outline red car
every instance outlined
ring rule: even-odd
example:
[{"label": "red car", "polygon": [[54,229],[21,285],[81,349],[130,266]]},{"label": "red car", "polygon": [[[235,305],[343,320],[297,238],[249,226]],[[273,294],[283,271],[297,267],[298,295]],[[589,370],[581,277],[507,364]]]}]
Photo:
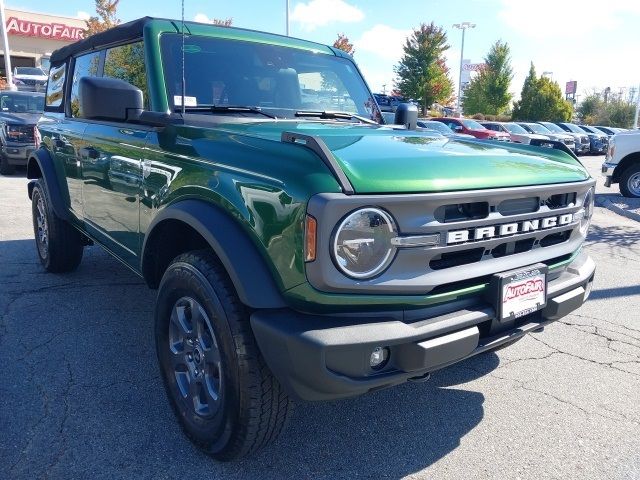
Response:
[{"label": "red car", "polygon": [[460,118],[445,117],[431,118],[431,120],[438,121],[445,124],[455,132],[458,133],[462,133],[471,135],[479,139],[486,139],[508,141],[510,140],[510,135],[506,133],[490,130],[485,127],[473,119]]}]

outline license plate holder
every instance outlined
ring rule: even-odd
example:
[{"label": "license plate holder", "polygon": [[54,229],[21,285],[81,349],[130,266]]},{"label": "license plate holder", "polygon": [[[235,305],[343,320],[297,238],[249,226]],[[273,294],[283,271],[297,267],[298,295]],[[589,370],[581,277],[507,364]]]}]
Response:
[{"label": "license plate holder", "polygon": [[542,309],[547,305],[547,282],[548,266],[541,263],[493,275],[490,284],[492,295],[496,309],[496,319],[501,322],[513,321],[524,316]]}]

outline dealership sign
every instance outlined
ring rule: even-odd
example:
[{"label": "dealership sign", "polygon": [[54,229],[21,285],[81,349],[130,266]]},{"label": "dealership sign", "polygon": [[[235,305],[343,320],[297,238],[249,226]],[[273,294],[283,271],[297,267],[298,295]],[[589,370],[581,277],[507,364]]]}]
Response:
[{"label": "dealership sign", "polygon": [[565,90],[565,94],[569,95],[571,94],[575,94],[577,91],[577,81],[568,81],[570,82],[566,82]]},{"label": "dealership sign", "polygon": [[63,24],[57,23],[42,23],[19,19],[15,17],[11,17],[7,20],[6,27],[7,34],[51,39],[66,41],[76,41],[82,39],[84,35],[84,29]]}]

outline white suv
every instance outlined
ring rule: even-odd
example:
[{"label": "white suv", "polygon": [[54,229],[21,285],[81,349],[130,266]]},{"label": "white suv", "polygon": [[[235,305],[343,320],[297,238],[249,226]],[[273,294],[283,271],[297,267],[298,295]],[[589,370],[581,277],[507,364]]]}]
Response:
[{"label": "white suv", "polygon": [[620,192],[624,197],[640,198],[640,130],[635,130],[616,134],[611,138],[605,160],[602,166],[603,175],[606,177],[605,186],[610,187],[612,183],[619,183]]}]

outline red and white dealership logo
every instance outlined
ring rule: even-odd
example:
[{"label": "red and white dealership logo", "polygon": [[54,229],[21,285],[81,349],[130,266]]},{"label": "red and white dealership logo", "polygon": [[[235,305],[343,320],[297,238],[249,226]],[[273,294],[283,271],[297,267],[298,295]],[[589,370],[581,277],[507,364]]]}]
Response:
[{"label": "red and white dealership logo", "polygon": [[525,296],[531,293],[540,292],[544,292],[544,282],[540,279],[533,279],[522,283],[508,286],[507,287],[504,297],[504,302],[520,297]]},{"label": "red and white dealership logo", "polygon": [[15,17],[10,17],[6,23],[6,28],[7,34],[12,35],[46,38],[58,40],[73,41],[82,39],[84,35],[84,29],[63,24],[57,23],[42,23],[19,19]]}]

